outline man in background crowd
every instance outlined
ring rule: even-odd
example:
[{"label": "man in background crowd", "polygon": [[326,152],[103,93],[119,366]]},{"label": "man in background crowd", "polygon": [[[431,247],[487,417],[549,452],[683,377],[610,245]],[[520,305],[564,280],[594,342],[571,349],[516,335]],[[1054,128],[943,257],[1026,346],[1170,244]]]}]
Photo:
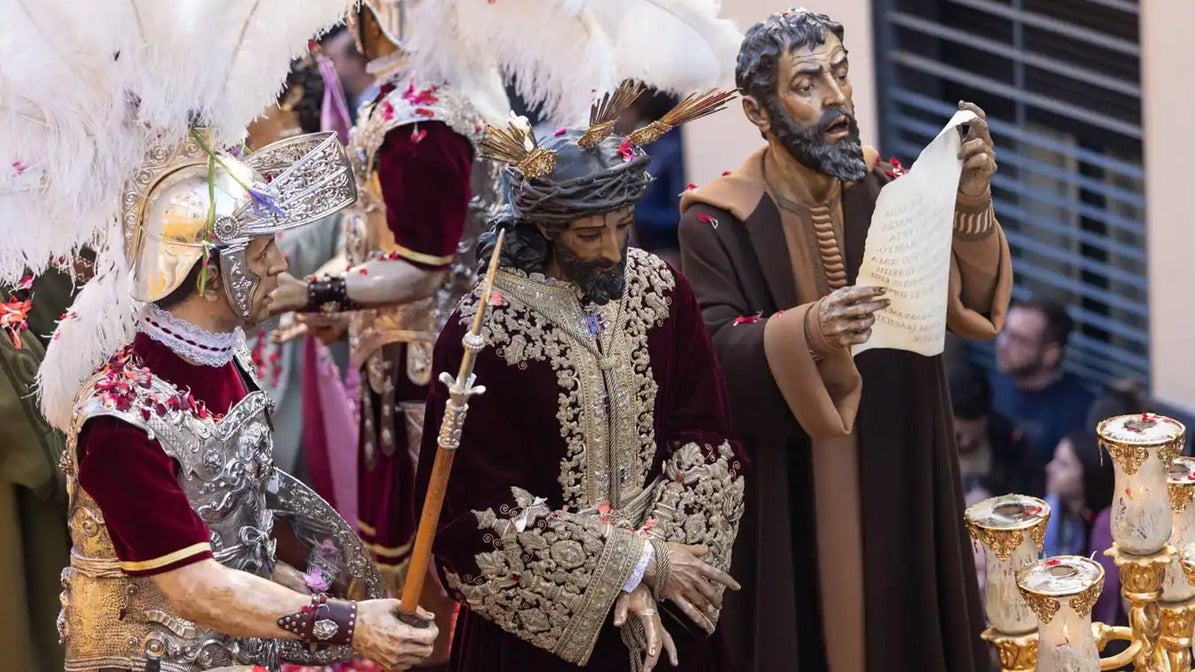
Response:
[{"label": "man in background crowd", "polygon": [[996,357],[998,372],[993,374],[991,380],[994,410],[1012,421],[1015,427],[1025,438],[1034,461],[1042,465],[1049,462],[1058,443],[1068,432],[1084,428],[1094,396],[1078,377],[1063,370],[1066,349],[1074,324],[1063,305],[1050,301],[1026,301],[1016,303],[1011,307],[996,342]]}]

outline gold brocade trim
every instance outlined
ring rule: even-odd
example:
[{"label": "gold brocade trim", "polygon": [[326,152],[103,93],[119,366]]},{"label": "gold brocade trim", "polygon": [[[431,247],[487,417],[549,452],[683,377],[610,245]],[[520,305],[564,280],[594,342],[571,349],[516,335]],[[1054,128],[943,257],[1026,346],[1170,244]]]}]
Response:
[{"label": "gold brocade trim", "polygon": [[585,666],[614,602],[641,555],[646,542],[639,534],[602,523],[595,516],[551,510],[545,500],[516,487],[511,488],[515,505],[503,504],[498,510],[474,511],[480,529],[494,550],[475,555],[479,578],[445,571],[448,587],[468,603],[471,609],[508,632],[575,665]]},{"label": "gold brocade trim", "polygon": [[357,524],[358,528],[362,534],[372,536],[376,536],[377,532],[376,528],[363,521],[359,520],[358,519]]},{"label": "gold brocade trim", "polygon": [[1070,598],[1068,602],[1069,606],[1081,617],[1086,618],[1090,616],[1092,608],[1098,599],[1102,591],[1103,585],[1102,581],[1093,584],[1081,593]]},{"label": "gold brocade trim", "polygon": [[1026,635],[1014,636],[1005,635],[990,627],[982,633],[981,638],[989,642],[996,648],[1001,668],[1005,672],[1028,672],[1037,669],[1038,647],[1038,633],[1034,632]]},{"label": "gold brocade trim", "polygon": [[1168,494],[1172,512],[1180,515],[1195,496],[1195,482],[1188,483],[1168,483]]},{"label": "gold brocade trim", "polygon": [[412,261],[432,266],[446,266],[451,264],[455,258],[455,255],[434,255],[413,250],[405,247],[396,243],[393,250],[397,255]]},{"label": "gold brocade trim", "polygon": [[1101,438],[1100,444],[1127,475],[1134,475],[1137,471],[1149,458],[1151,450],[1156,450],[1158,458],[1168,466],[1181,452],[1182,446],[1181,439],[1161,446],[1149,446],[1118,444]]},{"label": "gold brocade trim", "polygon": [[[651,514],[656,521],[650,532],[651,536],[669,542],[706,546],[710,551],[701,559],[725,572],[730,570],[733,546],[744,509],[744,493],[745,483],[740,466],[728,442],[715,446],[702,446],[692,443],[683,444],[668,458],[664,466],[664,477],[658,490]],[[718,611],[706,613],[712,624],[717,622]],[[715,583],[715,589],[720,595],[724,588]]]},{"label": "gold brocade trim", "polygon": [[[659,387],[653,375],[647,342],[648,332],[668,318],[675,279],[663,261],[637,248],[627,249],[626,288],[622,300],[608,302],[591,316],[582,307],[572,285],[500,270],[495,283],[503,298],[482,326],[483,336],[508,365],[522,367],[529,361],[546,361],[556,373],[560,400],[557,417],[567,449],[561,464],[559,479],[565,504],[578,511],[607,502],[617,518],[620,507],[641,491],[657,450],[655,430],[655,400]],[[461,323],[468,323],[477,309],[477,293],[465,298],[460,307]],[[606,324],[597,337],[593,336],[586,326],[590,316]],[[636,527],[643,521],[627,521]]]},{"label": "gold brocade trim", "polygon": [[120,566],[123,570],[136,572],[147,571],[160,568],[198,554],[211,551],[211,545],[208,541],[194,544],[157,558],[143,561],[120,561]]},{"label": "gold brocade trim", "polygon": [[[1049,624],[1061,607],[1060,601],[1055,597],[1034,593],[1022,588],[1020,592],[1028,605],[1035,613],[1043,625]],[[1094,583],[1082,591],[1070,597],[1067,602],[1069,607],[1078,615],[1083,618],[1089,617],[1092,609],[1102,591],[1102,581]]]},{"label": "gold brocade trim", "polygon": [[1055,598],[1028,592],[1023,589],[1020,591],[1026,603],[1035,614],[1043,625],[1049,624],[1060,608],[1060,602]]},{"label": "gold brocade trim", "polygon": [[1045,533],[1049,519],[1045,516],[1029,527],[1021,527],[1009,529],[995,529],[981,527],[973,521],[967,521],[967,529],[972,539],[980,542],[992,550],[996,557],[1001,560],[1008,560],[1017,547],[1024,541],[1027,531],[1040,554],[1043,550]]}]

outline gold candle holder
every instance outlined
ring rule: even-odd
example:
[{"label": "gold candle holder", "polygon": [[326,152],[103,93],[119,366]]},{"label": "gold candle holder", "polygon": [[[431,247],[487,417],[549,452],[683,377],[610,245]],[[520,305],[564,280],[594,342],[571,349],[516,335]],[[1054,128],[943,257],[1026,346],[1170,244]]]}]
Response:
[{"label": "gold candle holder", "polygon": [[1167,485],[1172,514],[1172,529],[1169,544],[1175,550],[1165,573],[1159,610],[1159,633],[1155,657],[1167,672],[1190,672],[1192,636],[1195,631],[1195,564],[1191,561],[1195,551],[1195,505],[1191,504],[1195,496],[1195,458],[1179,456],[1173,459],[1169,467]]},{"label": "gold candle holder", "polygon": [[1078,556],[1058,556],[1039,561],[1023,568],[1018,572],[1017,585],[1025,601],[1037,616],[1038,623],[1037,672],[1090,672],[1100,668],[1099,652],[1090,613],[1103,588],[1104,571],[1100,563]]},{"label": "gold candle holder", "polygon": [[1005,635],[1019,636],[1031,633],[1036,629],[1037,623],[1033,613],[1021,597],[1017,587],[1016,575],[1021,568],[1039,559],[1043,546],[1045,532],[1051,511],[1049,506],[1044,500],[1016,494],[990,498],[968,507],[965,513],[966,525],[974,543],[980,545],[986,561],[986,582],[985,611],[989,622],[994,630]]},{"label": "gold candle holder", "polygon": [[1185,427],[1176,420],[1155,414],[1146,413],[1113,417],[1099,423],[1097,430],[1101,446],[1113,460],[1115,472],[1115,490],[1112,504],[1111,531],[1120,553],[1141,556],[1150,556],[1162,550],[1169,540],[1172,527],[1172,515],[1167,488],[1167,480],[1170,464],[1180,453],[1185,437]]}]

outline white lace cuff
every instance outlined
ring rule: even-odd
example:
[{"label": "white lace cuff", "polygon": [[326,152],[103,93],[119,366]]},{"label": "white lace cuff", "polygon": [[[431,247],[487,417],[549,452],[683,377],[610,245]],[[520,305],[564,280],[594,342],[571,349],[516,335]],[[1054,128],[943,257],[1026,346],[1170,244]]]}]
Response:
[{"label": "white lace cuff", "polygon": [[654,547],[650,544],[644,544],[642,553],[632,572],[623,586],[622,591],[628,593],[633,592],[641,583],[646,570],[651,561],[654,557]]}]

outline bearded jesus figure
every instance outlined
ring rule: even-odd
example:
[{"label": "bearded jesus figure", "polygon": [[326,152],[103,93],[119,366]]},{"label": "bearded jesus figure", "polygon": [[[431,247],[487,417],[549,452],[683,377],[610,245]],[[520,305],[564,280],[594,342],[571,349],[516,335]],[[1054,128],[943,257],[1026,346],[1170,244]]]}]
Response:
[{"label": "bearded jesus figure", "polygon": [[[693,287],[727,382],[734,425],[743,437],[753,467],[748,476],[746,507],[731,570],[744,589],[727,597],[723,623],[736,655],[751,662],[747,669],[973,672],[987,668],[979,634],[983,624],[972,557],[962,523],[963,503],[942,358],[880,348],[851,357],[851,346],[867,342],[878,311],[888,304],[881,288],[854,286],[878,193],[902,171],[859,142],[844,28],[823,14],[793,10],[773,15],[747,31],[735,70],[745,113],[767,142],[739,168],[683,196],[680,232],[683,271]],[[967,339],[993,339],[1008,305],[1012,279],[1008,247],[992,209],[990,181],[996,169],[994,147],[981,108],[959,102],[977,115],[963,137],[949,280],[948,329]]]}]

